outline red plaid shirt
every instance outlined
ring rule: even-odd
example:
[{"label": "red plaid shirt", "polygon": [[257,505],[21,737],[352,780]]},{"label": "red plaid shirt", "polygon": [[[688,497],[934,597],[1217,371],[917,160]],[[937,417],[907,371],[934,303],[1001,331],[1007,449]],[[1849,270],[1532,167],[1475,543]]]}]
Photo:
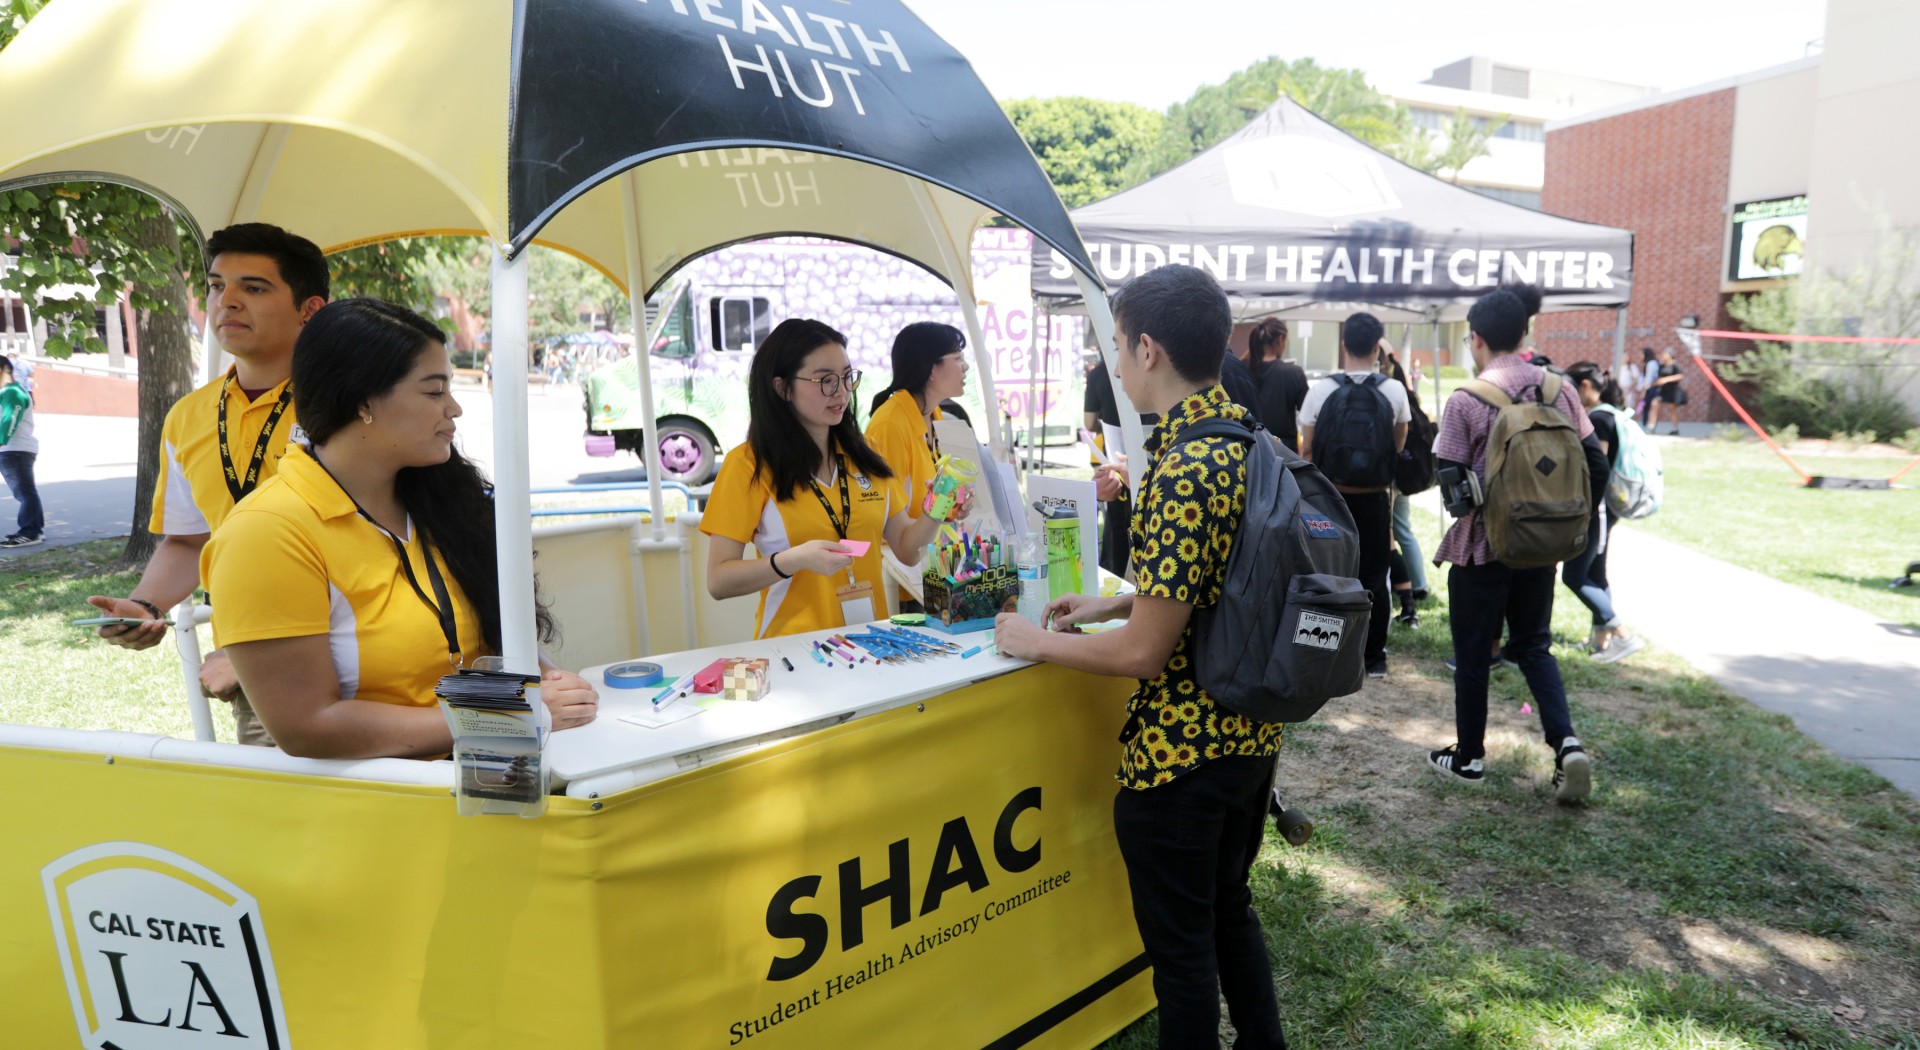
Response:
[{"label": "red plaid shirt", "polygon": [[[1445,403],[1434,448],[1438,459],[1469,463],[1485,486],[1488,437],[1499,411],[1463,389],[1455,391]],[[1478,565],[1495,561],[1481,514],[1477,511],[1453,522],[1432,559],[1434,564]],[[1495,357],[1477,377],[1492,383],[1518,402],[1522,392],[1543,382],[1544,370],[1509,353]],[[1555,406],[1572,421],[1581,439],[1592,433],[1592,423],[1579,402],[1573,383],[1563,376]]]}]

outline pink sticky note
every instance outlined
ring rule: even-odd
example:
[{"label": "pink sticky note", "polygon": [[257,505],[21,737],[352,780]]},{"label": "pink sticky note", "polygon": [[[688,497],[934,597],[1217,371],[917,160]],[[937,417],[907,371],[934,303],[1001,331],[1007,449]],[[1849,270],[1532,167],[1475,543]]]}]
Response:
[{"label": "pink sticky note", "polygon": [[871,546],[871,541],[859,541],[844,539],[838,542],[838,548],[856,557],[861,557],[867,554]]}]

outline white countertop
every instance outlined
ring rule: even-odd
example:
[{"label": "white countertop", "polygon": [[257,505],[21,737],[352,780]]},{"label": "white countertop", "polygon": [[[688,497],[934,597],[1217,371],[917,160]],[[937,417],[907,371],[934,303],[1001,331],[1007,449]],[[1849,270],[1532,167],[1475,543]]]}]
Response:
[{"label": "white countertop", "polygon": [[[808,655],[809,643],[841,632],[870,630],[870,625],[745,642],[679,653],[636,657],[661,664],[668,682],[724,658],[767,658],[770,665],[770,692],[760,701],[732,701],[691,693],[680,704],[700,702],[706,707],[697,715],[654,729],[620,720],[623,715],[651,710],[651,699],[662,688],[618,689],[605,686],[605,664],[580,671],[601,692],[598,718],[586,726],[554,733],[545,748],[549,767],[570,796],[593,798],[654,781],[777,741],[905,705],[1028,666],[1027,662],[984,651],[965,660],[956,654],[891,665],[867,664],[823,666]],[[991,645],[991,630],[951,636],[929,628],[911,628],[966,649]],[[794,665],[791,672],[781,662],[782,655]]]}]

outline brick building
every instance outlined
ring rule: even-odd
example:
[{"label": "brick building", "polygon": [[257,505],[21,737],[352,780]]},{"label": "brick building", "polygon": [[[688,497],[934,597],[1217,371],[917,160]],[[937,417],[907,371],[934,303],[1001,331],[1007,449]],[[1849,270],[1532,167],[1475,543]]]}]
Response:
[{"label": "brick building", "polygon": [[[1887,230],[1920,230],[1920,196],[1912,192],[1912,172],[1920,163],[1920,141],[1889,120],[1920,105],[1920,66],[1912,62],[1911,42],[1920,36],[1920,4],[1867,0],[1828,0],[1826,32],[1818,55],[1729,79],[1632,101],[1547,124],[1543,211],[1635,231],[1633,302],[1625,315],[1625,355],[1637,359],[1640,346],[1681,348],[1674,328],[1738,329],[1725,308],[1730,297],[1797,280],[1799,273],[1847,274],[1882,250]],[[1607,313],[1579,312],[1544,316],[1536,323],[1536,343],[1558,362],[1613,359],[1615,319]],[[1733,418],[1696,369],[1688,368],[1686,421]],[[1738,353],[1737,341],[1709,340],[1707,353]],[[1907,384],[1907,399],[1920,411],[1920,381]],[[1908,332],[1878,331],[1862,335],[1904,335]]]},{"label": "brick building", "polygon": [[[1733,328],[1721,282],[1727,239],[1726,209],[1732,163],[1737,87],[1731,83],[1695,94],[1663,95],[1623,112],[1606,110],[1598,119],[1574,119],[1549,127],[1543,209],[1555,214],[1634,230],[1634,300],[1627,309],[1625,351],[1629,362],[1639,361],[1641,346],[1682,350],[1672,331],[1675,327]],[[1545,314],[1536,323],[1536,344],[1556,361],[1613,361],[1616,318],[1611,310]],[[1691,401],[1680,410],[1685,420],[1734,418],[1697,371],[1689,369],[1685,383]]]}]

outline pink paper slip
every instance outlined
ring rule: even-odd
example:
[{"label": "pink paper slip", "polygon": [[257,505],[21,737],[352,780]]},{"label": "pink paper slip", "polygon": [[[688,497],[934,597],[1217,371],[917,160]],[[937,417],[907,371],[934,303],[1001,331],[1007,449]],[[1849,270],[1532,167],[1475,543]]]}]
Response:
[{"label": "pink paper slip", "polygon": [[871,547],[871,541],[859,541],[843,539],[838,542],[838,548],[849,553],[854,557],[861,557],[866,555]]}]

